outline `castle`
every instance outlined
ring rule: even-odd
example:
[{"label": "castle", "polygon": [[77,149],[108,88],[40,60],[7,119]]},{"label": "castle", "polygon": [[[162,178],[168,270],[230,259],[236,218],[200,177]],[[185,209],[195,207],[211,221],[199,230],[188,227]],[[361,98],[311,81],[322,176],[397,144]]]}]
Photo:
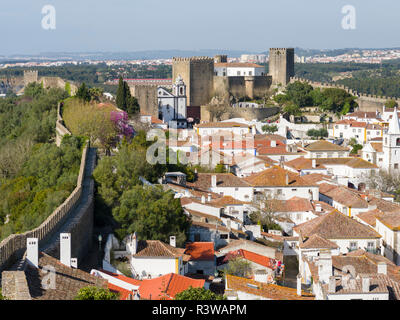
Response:
[{"label": "castle", "polygon": [[[37,70],[24,70],[23,82],[23,86],[25,86],[20,90],[21,94],[23,90],[29,83],[34,83],[34,82],[42,84],[44,88],[56,88],[65,89],[66,87],[66,82],[62,79],[59,77],[41,77],[39,78]],[[75,84],[69,83],[71,92],[69,94],[74,95],[78,89],[78,88]]]},{"label": "castle", "polygon": [[[186,86],[187,108],[187,116],[199,120],[202,108],[208,104],[214,96],[223,96],[227,94],[237,100],[242,99],[255,99],[264,97],[272,86],[285,86],[290,82],[290,78],[294,76],[294,49],[278,49],[270,48],[269,74],[266,74],[265,67],[250,63],[227,63],[227,55],[218,55],[213,58],[209,57],[194,57],[188,58],[174,57],[172,61],[172,82],[170,88],[177,78],[181,77]],[[131,86],[131,94],[137,98],[142,114],[150,115],[159,118],[159,111],[157,93],[158,85],[135,84]]]}]

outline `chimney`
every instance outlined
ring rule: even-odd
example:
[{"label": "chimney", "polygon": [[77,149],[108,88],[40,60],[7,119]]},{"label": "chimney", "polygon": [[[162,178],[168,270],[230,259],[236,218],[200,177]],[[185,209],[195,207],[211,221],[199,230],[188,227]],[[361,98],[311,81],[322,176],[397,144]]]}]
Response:
[{"label": "chimney", "polygon": [[336,278],[332,276],[329,278],[328,293],[332,293],[331,294],[336,292]]},{"label": "chimney", "polygon": [[36,268],[38,268],[38,261],[39,251],[38,242],[38,238],[27,238],[27,259],[28,263]]},{"label": "chimney", "polygon": [[301,286],[301,274],[298,274],[297,277],[297,295],[300,296],[302,295]]},{"label": "chimney", "polygon": [[256,128],[254,124],[251,129],[252,129],[252,134],[255,135],[256,135]]},{"label": "chimney", "polygon": [[61,233],[60,236],[60,262],[65,265],[69,267],[71,266],[71,234],[69,233]]},{"label": "chimney", "polygon": [[384,262],[378,262],[377,271],[378,275],[379,274],[387,275],[387,264]]},{"label": "chimney", "polygon": [[271,147],[276,147],[276,141],[275,140],[271,140]]},{"label": "chimney", "polygon": [[365,293],[369,293],[370,291],[370,278],[368,277],[363,277],[362,280],[362,292]]},{"label": "chimney", "polygon": [[315,208],[316,212],[322,212],[322,208],[321,204],[317,203],[316,205],[315,203]]},{"label": "chimney", "polygon": [[312,168],[314,168],[315,170],[316,166],[316,159],[312,159]]},{"label": "chimney", "polygon": [[206,200],[205,196],[203,194],[201,197],[201,203],[204,204],[205,204]]},{"label": "chimney", "polygon": [[286,185],[289,185],[289,176],[287,173],[285,177],[286,179]]},{"label": "chimney", "polygon": [[132,255],[133,253],[133,255],[137,253],[137,249],[138,243],[136,232],[135,231],[131,237],[130,242],[128,245],[130,248],[127,250],[130,251]]},{"label": "chimney", "polygon": [[318,274],[320,281],[324,283],[328,283],[330,278],[333,274],[332,273],[332,257],[331,253],[329,249],[325,250],[321,250],[318,262]]},{"label": "chimney", "polygon": [[76,258],[71,258],[71,267],[77,269],[78,267],[78,259]]},{"label": "chimney", "polygon": [[214,188],[217,186],[217,177],[216,175],[212,175],[211,180],[211,187]]},{"label": "chimney", "polygon": [[211,202],[212,198],[210,192],[208,195],[207,201],[210,202]]},{"label": "chimney", "polygon": [[170,236],[170,245],[174,247],[176,247],[176,237],[174,236]]}]

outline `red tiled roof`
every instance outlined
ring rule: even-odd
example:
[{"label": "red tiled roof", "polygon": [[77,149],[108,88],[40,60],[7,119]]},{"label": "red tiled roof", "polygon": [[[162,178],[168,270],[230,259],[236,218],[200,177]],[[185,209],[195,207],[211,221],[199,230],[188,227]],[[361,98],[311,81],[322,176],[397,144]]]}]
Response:
[{"label": "red tiled roof", "polygon": [[273,269],[276,260],[267,257],[247,250],[242,249],[238,249],[240,250],[231,251],[226,254],[221,260],[220,258],[220,264],[224,264],[237,257],[241,257],[252,262],[263,266],[268,268]]},{"label": "red tiled roof", "polygon": [[147,279],[143,280],[141,285],[139,288],[140,299],[159,300],[171,300],[175,298],[175,295],[191,287],[196,288],[200,288],[204,287],[205,281],[204,279],[194,279],[183,276],[177,274],[171,273],[157,278],[151,279]]},{"label": "red tiled roof", "polygon": [[185,254],[187,254],[191,256],[190,260],[196,260],[200,261],[205,260],[214,260],[214,243],[212,242],[193,242],[187,244]]}]

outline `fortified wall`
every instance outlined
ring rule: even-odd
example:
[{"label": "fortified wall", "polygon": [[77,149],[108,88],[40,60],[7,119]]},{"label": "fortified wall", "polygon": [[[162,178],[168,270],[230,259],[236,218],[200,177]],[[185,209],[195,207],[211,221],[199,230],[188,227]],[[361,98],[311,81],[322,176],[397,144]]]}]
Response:
[{"label": "fortified wall", "polygon": [[[261,120],[275,115],[280,111],[279,107],[255,108],[238,108],[230,107],[226,113],[221,117],[221,120],[227,120],[231,118],[243,118],[248,121],[255,120],[253,119]],[[207,106],[201,106],[201,121],[211,122],[216,120],[211,118],[210,112],[207,110]]]},{"label": "fortified wall", "polygon": [[158,118],[158,108],[157,89],[158,85],[154,85],[146,84],[148,85],[141,84],[137,85],[130,86],[131,95],[135,97],[138,101],[140,109],[141,114],[151,115]]},{"label": "fortified wall", "polygon": [[[13,234],[0,242],[0,271],[5,270],[23,258],[26,251],[26,244],[27,238],[38,238],[40,250],[50,254],[57,258],[59,256],[58,247],[59,232],[70,232],[72,239],[72,256],[78,258],[78,266],[79,260],[83,258],[87,251],[91,247],[93,224],[93,209],[94,201],[93,197],[94,187],[94,182],[91,175],[94,168],[96,155],[95,150],[90,148],[89,140],[83,150],[79,173],[76,187],[70,195],[39,227],[21,234]],[[57,121],[59,129],[62,125],[61,121]],[[63,131],[69,131],[64,127]],[[59,133],[61,138],[61,130]]]},{"label": "fortified wall", "polygon": [[400,100],[395,97],[390,97],[382,96],[367,94],[363,94],[349,88],[343,85],[339,85],[323,83],[319,82],[314,82],[307,79],[296,77],[292,77],[290,82],[300,81],[302,82],[306,82],[315,88],[323,88],[321,89],[330,88],[335,88],[342,89],[352,95],[357,97],[356,101],[359,106],[358,111],[373,112],[378,111],[383,113],[383,107],[386,101],[391,99],[396,101],[400,104]]},{"label": "fortified wall", "polygon": [[243,98],[247,97],[251,99],[260,98],[264,97],[266,92],[270,89],[272,82],[272,76],[236,76],[230,77],[218,76],[214,76],[214,90],[215,94],[223,96],[227,92],[233,96],[237,98]]}]

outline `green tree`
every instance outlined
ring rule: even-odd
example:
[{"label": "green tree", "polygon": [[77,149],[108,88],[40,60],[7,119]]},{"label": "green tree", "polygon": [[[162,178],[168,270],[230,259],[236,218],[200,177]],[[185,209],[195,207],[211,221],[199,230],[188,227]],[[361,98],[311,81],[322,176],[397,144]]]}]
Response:
[{"label": "green tree", "polygon": [[288,84],[286,88],[286,93],[288,97],[294,104],[300,108],[307,106],[310,106],[312,103],[312,99],[310,95],[310,94],[313,90],[312,86],[305,82],[296,81],[296,82]]},{"label": "green tree", "polygon": [[108,289],[100,288],[92,286],[88,286],[80,289],[77,295],[74,299],[77,300],[118,300],[119,298],[119,294],[117,293],[112,292]]},{"label": "green tree", "polygon": [[277,125],[264,125],[263,127],[262,125],[262,129],[265,133],[266,132],[270,134],[274,133],[278,131],[278,129]]},{"label": "green tree", "polygon": [[240,277],[248,278],[251,277],[252,273],[253,273],[252,269],[251,264],[250,262],[241,257],[237,257],[235,258],[230,260],[227,266],[223,271],[224,271],[224,275],[232,275]]},{"label": "green tree", "polygon": [[41,95],[45,93],[45,91],[42,85],[38,83],[34,82],[32,82],[27,85],[24,90],[24,96],[32,98],[37,98]]},{"label": "green tree", "polygon": [[186,234],[190,226],[190,223],[184,214],[179,199],[174,198],[174,193],[169,191],[167,192],[163,191],[161,187],[136,186],[124,192],[119,201],[121,204],[113,209],[113,215],[116,221],[120,224],[120,228],[116,232],[120,239],[136,231],[140,239],[147,240],[159,240],[168,242],[170,236],[175,235],[177,240],[177,245],[183,245],[186,239]]},{"label": "green tree", "polygon": [[300,116],[302,113],[300,109],[297,105],[290,103],[286,105],[285,105],[283,109],[283,113],[284,112],[290,115],[296,116]]},{"label": "green tree", "polygon": [[189,287],[189,288],[175,295],[175,300],[226,300],[226,297],[219,295],[216,294],[210,290],[206,290],[205,288],[197,288]]},{"label": "green tree", "polygon": [[65,91],[69,94],[67,95],[71,96],[71,86],[69,82],[66,82],[65,85]]},{"label": "green tree", "polygon": [[91,99],[90,93],[89,90],[84,82],[83,82],[79,88],[78,89],[76,95],[76,97],[80,99],[85,102],[89,102]]},{"label": "green tree", "polygon": [[319,139],[324,137],[328,137],[328,133],[327,129],[323,128],[319,129],[310,129],[307,131],[307,135],[310,137],[315,137],[313,138]]},{"label": "green tree", "polygon": [[355,144],[351,147],[353,147],[350,153],[353,154],[358,154],[358,151],[362,149],[363,147],[363,146],[359,144]]},{"label": "green tree", "polygon": [[224,165],[222,164],[217,164],[214,171],[216,173],[225,173],[227,172]]},{"label": "green tree", "polygon": [[398,107],[398,103],[394,100],[392,99],[390,99],[385,102],[385,107],[387,108],[391,108]]}]

